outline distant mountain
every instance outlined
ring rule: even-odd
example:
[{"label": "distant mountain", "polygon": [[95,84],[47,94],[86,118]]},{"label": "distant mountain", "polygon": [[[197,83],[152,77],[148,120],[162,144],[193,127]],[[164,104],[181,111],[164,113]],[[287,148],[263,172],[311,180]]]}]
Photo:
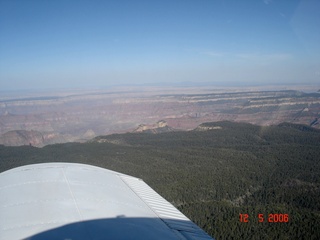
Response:
[{"label": "distant mountain", "polygon": [[55,133],[42,133],[38,131],[30,130],[32,131],[22,130],[13,130],[15,131],[10,131],[0,135],[0,144],[7,146],[16,146],[27,145],[39,147],[42,147],[49,144],[60,143],[72,141],[74,140],[73,138],[67,135],[63,135]]},{"label": "distant mountain", "polygon": [[202,131],[213,130],[222,129],[221,125],[220,127],[219,124],[207,123],[202,123],[204,124],[200,124],[196,129],[195,127],[194,131]]},{"label": "distant mountain", "polygon": [[168,126],[167,122],[163,120],[159,120],[156,124],[149,125],[141,124],[132,132],[137,133],[142,133],[140,132],[148,133],[158,134],[157,133],[171,132],[176,130],[173,128]]},{"label": "distant mountain", "polygon": [[[176,129],[188,131],[198,127],[197,131],[208,130],[208,127],[200,123],[226,121],[245,122],[262,126],[276,125],[285,122],[308,125],[314,128],[320,129],[320,94],[315,92],[309,93],[292,90],[268,91],[260,91],[253,89],[232,90],[226,89],[180,87],[170,88],[149,87],[144,89],[136,88],[119,91],[70,92],[60,96],[20,96],[0,99],[0,136],[3,144],[15,146],[23,144],[27,145],[42,146],[48,144],[72,141],[86,141],[96,136],[129,132],[162,133],[176,131]],[[7,132],[21,130],[30,131],[13,136]],[[9,139],[4,139],[4,136],[9,136]]]}]

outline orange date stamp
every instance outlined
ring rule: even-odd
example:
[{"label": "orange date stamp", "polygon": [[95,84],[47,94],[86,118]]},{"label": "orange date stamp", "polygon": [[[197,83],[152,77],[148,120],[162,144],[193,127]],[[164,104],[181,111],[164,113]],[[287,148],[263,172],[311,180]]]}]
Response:
[{"label": "orange date stamp", "polygon": [[[265,215],[261,213],[259,213],[256,217],[255,219],[257,219],[259,223],[265,222],[274,223],[285,223],[289,222],[289,214],[276,213],[270,214]],[[251,217],[249,216],[250,215],[245,213],[241,213],[240,212],[239,217],[240,222],[247,223]]]}]

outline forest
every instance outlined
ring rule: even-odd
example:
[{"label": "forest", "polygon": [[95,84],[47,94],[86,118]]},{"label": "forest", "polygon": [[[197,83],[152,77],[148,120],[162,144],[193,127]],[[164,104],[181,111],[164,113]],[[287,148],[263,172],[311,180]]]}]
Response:
[{"label": "forest", "polygon": [[97,137],[85,143],[70,143],[50,145],[40,148],[30,146],[10,147],[0,146],[0,172],[23,165],[47,162],[72,162],[90,164],[134,176],[142,179],[210,235],[217,239],[320,239],[320,130],[306,126],[286,123],[274,126],[259,126],[245,123],[224,122],[202,123],[202,127],[191,131],[171,132],[155,134],[145,133],[136,133],[116,134]]}]

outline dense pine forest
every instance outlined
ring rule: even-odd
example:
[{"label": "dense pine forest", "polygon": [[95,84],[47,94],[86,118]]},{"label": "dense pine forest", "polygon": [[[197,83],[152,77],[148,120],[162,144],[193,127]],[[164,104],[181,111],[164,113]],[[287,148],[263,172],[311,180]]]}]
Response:
[{"label": "dense pine forest", "polygon": [[90,164],[113,170],[141,178],[208,233],[217,239],[320,239],[320,131],[306,126],[284,123],[277,126],[262,127],[245,123],[223,122],[204,123],[201,128],[186,132],[172,132],[156,134],[138,133],[117,134],[98,137],[86,143],[72,143],[51,145],[41,148],[36,148],[31,146],[13,147],[0,146],[0,172],[23,165],[46,162],[72,162]]}]

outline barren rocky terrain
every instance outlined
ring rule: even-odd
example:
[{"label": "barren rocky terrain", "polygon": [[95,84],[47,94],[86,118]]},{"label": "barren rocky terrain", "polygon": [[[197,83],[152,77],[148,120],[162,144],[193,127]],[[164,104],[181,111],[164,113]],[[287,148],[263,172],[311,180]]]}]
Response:
[{"label": "barren rocky terrain", "polygon": [[276,125],[283,122],[297,123],[319,128],[320,106],[320,94],[316,87],[303,91],[299,89],[287,90],[291,88],[242,88],[184,87],[119,87],[119,88],[92,90],[65,90],[49,92],[0,93],[0,144],[15,146],[22,145],[31,145],[41,147],[48,144],[75,141],[85,141],[99,135],[137,131],[139,132],[148,130],[152,133],[163,132],[155,129],[164,126],[163,131],[178,130],[190,130],[196,128],[200,123],[226,120],[240,122],[246,122],[261,125]]}]

